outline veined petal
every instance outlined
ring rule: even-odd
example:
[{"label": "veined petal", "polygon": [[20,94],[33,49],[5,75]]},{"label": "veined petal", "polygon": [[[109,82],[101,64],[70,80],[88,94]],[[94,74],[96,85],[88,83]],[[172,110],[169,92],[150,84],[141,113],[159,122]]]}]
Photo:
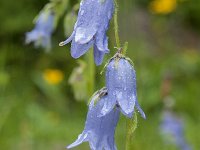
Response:
[{"label": "veined petal", "polygon": [[104,32],[98,32],[96,36],[95,37],[95,43],[99,51],[102,51],[106,53],[109,53],[108,44],[108,39],[105,34],[105,30]]},{"label": "veined petal", "polygon": [[95,63],[97,66],[101,64],[103,60],[105,53],[106,52],[99,51],[96,45],[94,43],[94,57]]},{"label": "veined petal", "polygon": [[98,32],[95,38],[95,43],[99,51],[106,51],[105,47],[104,46],[104,42],[105,32]]},{"label": "veined petal", "polygon": [[120,92],[117,94],[117,98],[119,99],[118,101],[119,105],[122,110],[122,113],[128,117],[130,117],[131,115],[131,118],[134,111],[135,104],[135,100],[136,100],[134,96],[132,96],[127,99],[123,98],[125,99],[121,98],[122,96],[122,92]]},{"label": "veined petal", "polygon": [[113,110],[116,105],[116,99],[108,97],[108,95],[104,96],[105,101],[100,113],[99,117],[105,116],[106,115]]},{"label": "veined petal", "polygon": [[85,44],[91,41],[95,34],[96,34],[97,28],[95,27],[91,27],[91,26],[86,28],[80,27],[76,28],[75,38],[75,42],[79,44]]},{"label": "veined petal", "polygon": [[90,43],[82,44],[78,44],[73,38],[71,46],[71,56],[74,58],[78,58],[84,54],[86,53],[93,43],[93,41],[88,42]]},{"label": "veined petal", "polygon": [[105,53],[109,53],[108,44],[108,39],[105,35],[103,45],[103,50],[100,50],[98,46],[97,45],[96,39],[95,38],[94,49],[94,56],[95,62],[97,66],[101,64],[102,64]]},{"label": "veined petal", "polygon": [[108,48],[108,37],[106,35],[104,38],[104,51],[107,53],[111,52],[110,51]]},{"label": "veined petal", "polygon": [[105,146],[105,150],[117,150],[115,143],[113,139],[114,138],[108,138],[107,146],[106,144]]}]

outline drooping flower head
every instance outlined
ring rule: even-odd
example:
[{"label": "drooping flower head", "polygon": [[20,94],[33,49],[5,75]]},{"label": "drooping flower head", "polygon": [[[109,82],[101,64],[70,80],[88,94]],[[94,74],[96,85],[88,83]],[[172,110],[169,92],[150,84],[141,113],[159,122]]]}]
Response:
[{"label": "drooping flower head", "polygon": [[184,129],[182,120],[179,119],[181,118],[177,118],[173,113],[169,111],[165,111],[163,114],[162,119],[161,126],[160,124],[161,133],[166,137],[166,141],[169,143],[175,144],[182,150],[191,150],[190,146],[187,143],[184,136]]},{"label": "drooping flower head", "polygon": [[140,107],[140,106],[137,99],[136,84],[136,74],[134,68],[126,58],[113,58],[113,60],[112,58],[107,66],[106,73],[106,86],[108,90],[108,99],[109,99],[104,105],[102,111],[101,110],[102,115],[105,115],[113,109],[116,105],[120,107],[122,113],[128,117],[132,117],[134,110],[135,105],[136,107],[144,119],[145,118],[146,118],[144,113]]},{"label": "drooping flower head", "polygon": [[42,47],[48,49],[50,49],[51,45],[51,37],[54,27],[54,16],[53,12],[49,11],[44,11],[40,13],[38,19],[37,17],[35,28],[31,31],[26,33],[26,41],[24,41],[28,44],[32,42],[34,42],[34,45],[37,47],[41,46]]},{"label": "drooping flower head", "polygon": [[100,117],[99,116],[99,115],[104,103],[108,100],[106,95],[103,94],[103,97],[101,92],[99,93],[97,92],[92,98],[92,99],[89,105],[89,111],[88,109],[87,119],[85,125],[84,131],[79,135],[77,140],[66,148],[70,149],[82,143],[83,142],[89,142],[89,143],[91,150],[116,150],[115,141],[114,139],[115,129],[119,119],[119,110],[116,108],[109,112],[106,116]]},{"label": "drooping flower head", "polygon": [[60,47],[72,41],[71,48],[71,56],[74,58],[78,58],[87,52],[89,48],[93,45],[94,45],[94,57],[96,65],[100,65],[102,63],[105,53],[109,53],[108,44],[108,39],[106,35],[106,31],[108,30],[109,22],[112,17],[112,16],[114,9],[114,5],[113,0],[82,0],[81,2],[79,11],[77,21],[75,25],[74,30],[71,36],[65,41],[60,43]]}]

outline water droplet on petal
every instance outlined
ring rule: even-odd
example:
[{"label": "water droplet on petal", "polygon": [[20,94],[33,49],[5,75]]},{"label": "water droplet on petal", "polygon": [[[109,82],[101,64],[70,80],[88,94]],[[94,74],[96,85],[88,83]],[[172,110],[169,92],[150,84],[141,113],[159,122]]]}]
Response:
[{"label": "water droplet on petal", "polygon": [[85,11],[83,10],[81,10],[80,14],[83,15]]}]

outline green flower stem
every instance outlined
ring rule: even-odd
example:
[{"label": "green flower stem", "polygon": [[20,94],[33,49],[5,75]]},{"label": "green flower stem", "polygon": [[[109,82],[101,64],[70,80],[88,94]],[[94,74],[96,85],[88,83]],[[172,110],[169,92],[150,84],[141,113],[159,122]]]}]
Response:
[{"label": "green flower stem", "polygon": [[93,57],[93,50],[89,50],[86,54],[86,59],[87,65],[88,69],[87,67],[88,72],[88,76],[87,80],[88,86],[87,92],[88,90],[88,95],[91,96],[93,94],[95,85],[95,65]]},{"label": "green flower stem", "polygon": [[[115,4],[114,22],[114,26],[115,36],[116,44],[118,51],[118,53],[125,55],[128,48],[128,42],[125,42],[124,46],[122,47],[124,48],[121,47],[119,35],[118,18],[118,5],[117,0],[114,0]],[[132,137],[134,132],[137,127],[137,115],[138,114],[134,113],[134,117],[130,118],[132,119],[127,119],[126,139],[125,150],[131,150],[131,145]]]},{"label": "green flower stem", "polygon": [[128,117],[126,124],[127,127],[126,132],[126,141],[125,150],[131,150],[131,145],[132,137],[134,132],[137,127],[137,115],[135,111],[134,115],[135,116],[129,119]]},{"label": "green flower stem", "polygon": [[121,44],[120,43],[119,33],[118,22],[118,5],[117,0],[114,0],[115,4],[114,20],[114,26],[115,36],[116,44],[117,48],[120,48]]}]

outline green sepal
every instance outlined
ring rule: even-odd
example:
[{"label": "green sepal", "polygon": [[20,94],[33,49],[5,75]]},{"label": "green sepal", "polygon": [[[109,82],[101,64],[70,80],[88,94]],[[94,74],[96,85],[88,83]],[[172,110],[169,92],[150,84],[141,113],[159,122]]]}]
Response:
[{"label": "green sepal", "polygon": [[69,83],[72,87],[75,99],[78,101],[84,100],[88,98],[87,86],[87,82],[86,77],[87,79],[86,71],[87,65],[85,61],[79,60],[78,61],[79,66],[78,64],[78,66],[74,68],[70,76],[68,81]]},{"label": "green sepal", "polygon": [[104,87],[94,93],[91,97],[88,102],[88,106],[92,100],[92,98],[93,100],[95,96],[96,97],[94,101],[94,105],[96,105],[96,104],[100,99],[101,98],[107,94],[107,89],[108,88]]},{"label": "green sepal", "polygon": [[125,42],[123,48],[119,48],[115,47],[118,51],[117,52],[114,56],[109,59],[104,66],[100,74],[102,75],[104,73],[105,69],[108,65],[114,58],[115,62],[115,68],[117,68],[118,63],[120,59],[124,59],[128,61],[132,66],[133,67],[134,67],[134,63],[133,62],[130,58],[125,56],[126,52],[128,48],[128,42]]}]

